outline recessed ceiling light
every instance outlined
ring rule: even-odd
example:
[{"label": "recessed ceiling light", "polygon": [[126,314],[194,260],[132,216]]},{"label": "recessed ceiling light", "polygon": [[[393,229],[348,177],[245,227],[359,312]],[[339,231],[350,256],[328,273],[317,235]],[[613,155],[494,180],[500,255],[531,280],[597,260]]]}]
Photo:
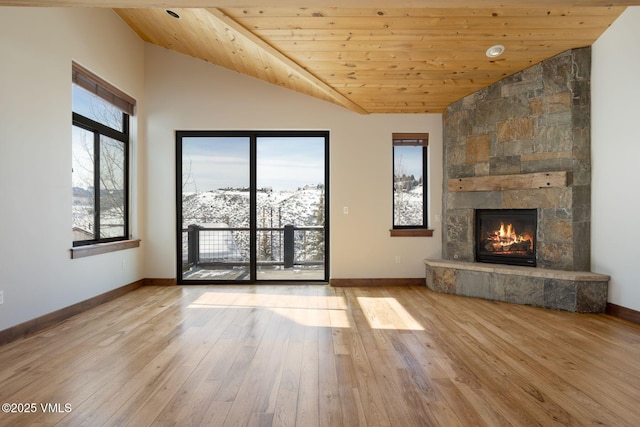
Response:
[{"label": "recessed ceiling light", "polygon": [[172,10],[168,9],[166,9],[165,12],[170,16],[177,19],[180,19],[180,15]]},{"label": "recessed ceiling light", "polygon": [[490,58],[495,58],[499,56],[505,51],[505,47],[502,45],[495,45],[491,47],[486,51],[486,56]]}]

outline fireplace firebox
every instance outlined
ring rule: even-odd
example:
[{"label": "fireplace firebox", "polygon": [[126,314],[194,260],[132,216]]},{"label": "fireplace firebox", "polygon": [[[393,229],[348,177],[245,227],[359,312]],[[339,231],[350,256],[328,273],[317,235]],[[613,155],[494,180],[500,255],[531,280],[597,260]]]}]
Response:
[{"label": "fireplace firebox", "polygon": [[476,250],[476,261],[481,262],[528,266],[536,267],[537,209],[479,209],[475,211],[476,221],[475,234]]}]

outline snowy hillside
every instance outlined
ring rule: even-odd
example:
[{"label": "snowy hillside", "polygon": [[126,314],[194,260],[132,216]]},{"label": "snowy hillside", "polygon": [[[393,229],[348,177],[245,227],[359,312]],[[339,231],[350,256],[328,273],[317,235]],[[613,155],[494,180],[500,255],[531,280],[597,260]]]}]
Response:
[{"label": "snowy hillside", "polygon": [[[287,225],[299,227],[324,226],[324,188],[317,186],[306,186],[295,191],[277,191],[265,190],[257,192],[257,226],[259,230],[258,243],[258,259],[266,261],[281,261],[283,248],[282,233],[278,231],[259,231],[263,228],[282,228]],[[249,228],[250,194],[248,190],[240,189],[223,189],[200,193],[183,193],[183,230],[190,225],[198,225],[209,229],[211,224],[217,224],[217,228]],[[324,238],[322,230],[295,231],[295,255],[297,260],[317,260],[323,258],[324,251],[323,246]],[[218,259],[229,258],[220,254],[230,252],[229,246],[204,247],[203,239],[218,240],[222,238],[223,231],[204,231],[200,231],[200,258]],[[243,259],[249,259],[249,231],[237,231],[233,230],[233,244]],[[183,240],[183,256],[186,256],[187,242]],[[186,240],[186,232],[182,238]]]},{"label": "snowy hillside", "polygon": [[[301,189],[293,191],[257,191],[257,224],[259,228],[268,227],[282,227],[286,225],[303,226],[310,226],[323,225],[322,210],[324,206],[324,189],[316,186],[307,186]],[[226,223],[230,228],[249,227],[249,200],[250,194],[248,190],[230,189],[198,193],[183,193],[183,224],[185,228],[190,224],[215,223]]]},{"label": "snowy hillside", "polygon": [[395,225],[422,225],[423,221],[423,185],[418,185],[409,191],[396,191],[394,195],[394,200],[395,214],[394,212]]}]

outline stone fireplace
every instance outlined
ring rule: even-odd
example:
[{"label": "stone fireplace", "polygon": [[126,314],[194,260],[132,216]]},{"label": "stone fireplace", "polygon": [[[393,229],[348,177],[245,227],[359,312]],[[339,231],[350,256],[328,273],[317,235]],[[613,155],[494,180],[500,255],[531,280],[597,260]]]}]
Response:
[{"label": "stone fireplace", "polygon": [[452,260],[475,261],[474,218],[476,209],[536,209],[538,213],[536,263],[537,267],[573,271],[588,271],[590,267],[590,78],[590,47],[569,51],[502,80],[449,106],[444,114],[444,160],[445,182],[443,206],[443,258]]},{"label": "stone fireplace", "polygon": [[[443,234],[443,259],[440,264],[427,265],[427,285],[433,290],[575,311],[603,311],[606,304],[608,277],[590,273],[590,192],[591,170],[590,147],[590,47],[568,51],[504,79],[449,106],[443,114],[444,149]],[[528,262],[536,268],[492,265],[476,262],[480,246],[490,244],[476,239],[477,213],[488,210],[536,211],[534,239],[535,250]]]}]

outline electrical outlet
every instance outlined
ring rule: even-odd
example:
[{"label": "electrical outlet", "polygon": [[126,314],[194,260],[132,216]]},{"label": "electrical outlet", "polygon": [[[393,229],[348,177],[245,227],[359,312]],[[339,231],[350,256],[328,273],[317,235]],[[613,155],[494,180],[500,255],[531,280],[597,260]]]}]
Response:
[{"label": "electrical outlet", "polygon": [[343,209],[343,214],[345,214],[345,215],[349,214],[349,210],[348,206],[344,206]]},{"label": "electrical outlet", "polygon": [[399,256],[395,256],[395,262],[396,264],[400,264],[401,262],[401,257]]},{"label": "electrical outlet", "polygon": [[4,291],[0,291],[0,304],[3,304],[4,302]]}]

